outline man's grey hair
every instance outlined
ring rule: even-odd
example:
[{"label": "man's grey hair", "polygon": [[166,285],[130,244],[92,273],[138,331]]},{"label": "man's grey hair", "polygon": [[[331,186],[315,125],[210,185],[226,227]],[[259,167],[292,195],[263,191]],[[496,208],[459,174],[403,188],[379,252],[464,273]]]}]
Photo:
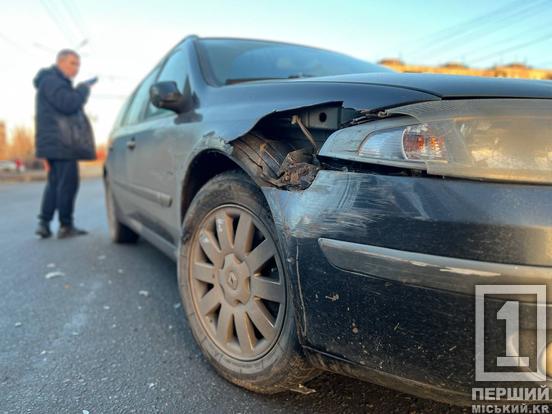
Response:
[{"label": "man's grey hair", "polygon": [[58,62],[68,56],[74,56],[80,59],[80,55],[75,51],[71,49],[62,49],[57,53],[56,60]]}]

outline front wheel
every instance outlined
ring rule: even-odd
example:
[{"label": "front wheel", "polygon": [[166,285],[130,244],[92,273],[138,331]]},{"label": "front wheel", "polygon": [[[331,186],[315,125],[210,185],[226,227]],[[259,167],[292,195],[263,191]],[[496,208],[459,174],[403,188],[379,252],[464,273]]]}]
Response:
[{"label": "front wheel", "polygon": [[228,172],[216,176],[201,189],[190,206],[183,224],[184,235],[180,250],[178,276],[181,295],[195,339],[210,362],[222,376],[234,383],[251,390],[264,393],[273,393],[295,388],[315,376],[317,372],[304,360],[298,340],[295,323],[291,287],[277,239],[271,215],[261,192],[247,176],[239,172]]}]

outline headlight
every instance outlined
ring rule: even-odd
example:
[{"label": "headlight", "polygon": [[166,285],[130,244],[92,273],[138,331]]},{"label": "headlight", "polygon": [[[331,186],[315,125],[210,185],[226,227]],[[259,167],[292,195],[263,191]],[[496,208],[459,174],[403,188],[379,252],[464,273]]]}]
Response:
[{"label": "headlight", "polygon": [[504,99],[473,100],[430,102],[389,110],[390,118],[342,129],[331,135],[321,149],[320,155],[371,163],[424,170],[429,174],[470,178],[547,183],[552,183],[552,100]]}]

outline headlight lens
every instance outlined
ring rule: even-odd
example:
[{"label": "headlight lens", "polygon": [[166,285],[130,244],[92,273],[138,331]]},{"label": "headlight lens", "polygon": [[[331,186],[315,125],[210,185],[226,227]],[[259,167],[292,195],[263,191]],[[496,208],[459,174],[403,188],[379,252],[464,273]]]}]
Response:
[{"label": "headlight lens", "polygon": [[369,158],[376,158],[392,160],[408,160],[413,161],[436,160],[447,161],[447,150],[444,133],[434,126],[427,124],[420,124],[406,127],[380,131],[375,132],[369,135],[359,148],[359,155]]},{"label": "headlight lens", "polygon": [[402,136],[402,145],[405,158],[411,160],[447,160],[447,149],[443,132],[438,130],[427,124],[419,124],[421,125],[410,126],[404,129]]},{"label": "headlight lens", "polygon": [[[398,120],[383,120],[352,127],[348,136],[342,130],[335,133],[336,139],[323,147],[320,155],[330,155],[365,162],[426,170],[428,174],[470,178],[543,183],[552,183],[552,100],[488,100],[484,102],[474,100],[461,103],[446,104],[445,110],[439,110],[439,103],[428,104],[418,112],[414,110]],[[459,112],[458,116],[453,115],[455,110]],[[403,115],[399,108],[396,113]],[[469,102],[476,102],[471,107]]]}]

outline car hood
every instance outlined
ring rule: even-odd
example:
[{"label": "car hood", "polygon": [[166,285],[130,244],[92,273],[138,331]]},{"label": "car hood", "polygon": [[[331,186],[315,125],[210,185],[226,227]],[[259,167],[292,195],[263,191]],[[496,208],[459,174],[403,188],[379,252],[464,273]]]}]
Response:
[{"label": "car hood", "polygon": [[434,95],[444,99],[465,98],[552,98],[552,81],[542,81],[515,79],[479,77],[471,76],[462,76],[427,74],[401,73],[367,73],[365,74],[357,74],[321,77],[305,78],[295,81],[300,82],[320,82],[343,83],[355,83],[397,87],[414,90]]}]

